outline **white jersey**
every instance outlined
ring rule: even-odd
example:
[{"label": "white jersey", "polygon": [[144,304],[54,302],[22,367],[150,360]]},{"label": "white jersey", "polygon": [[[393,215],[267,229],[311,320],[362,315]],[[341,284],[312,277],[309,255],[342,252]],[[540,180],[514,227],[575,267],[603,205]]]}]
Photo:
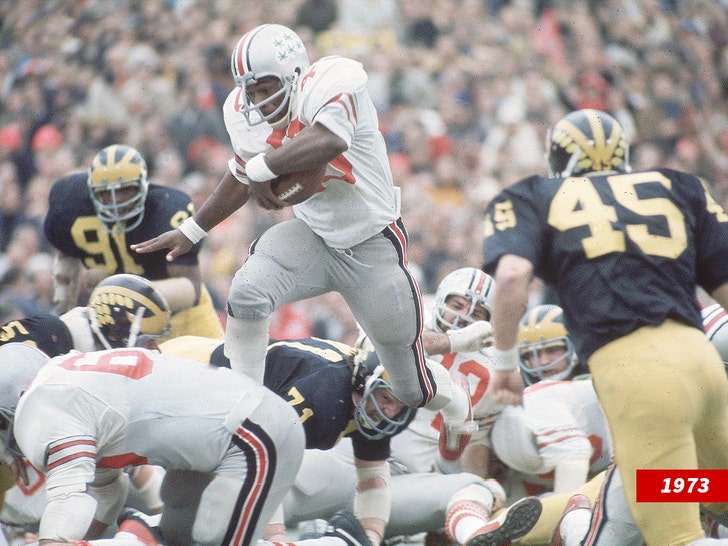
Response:
[{"label": "white jersey", "polygon": [[394,187],[384,140],[379,130],[377,113],[367,90],[367,76],[361,64],[351,59],[333,56],[324,58],[313,64],[298,80],[298,88],[292,99],[291,121],[286,129],[273,129],[267,122],[250,127],[241,111],[243,107],[242,88],[236,88],[229,94],[223,107],[224,118],[235,155],[229,162],[230,171],[242,182],[247,183],[245,175],[245,163],[259,153],[278,147],[305,127],[320,123],[347,143],[348,149],[328,164],[322,190],[304,202],[293,206],[294,214],[301,219],[330,246],[336,248],[350,248],[373,236],[399,217],[399,189]]},{"label": "white jersey", "polygon": [[[505,407],[493,401],[489,393],[490,380],[494,372],[491,367],[491,360],[486,352],[460,352],[441,355],[432,355],[427,357],[442,364],[455,377],[465,377],[469,387],[473,409],[473,419],[478,423],[478,430],[471,438],[470,444],[490,445],[490,431],[498,416]],[[410,472],[428,472],[433,470],[439,457],[438,445],[442,418],[441,413],[419,408],[415,418],[405,430],[392,438],[391,446],[393,458],[406,466]]]},{"label": "white jersey", "polygon": [[[264,389],[242,374],[140,349],[118,349],[85,354],[74,353],[54,358],[43,368],[18,404],[15,420],[15,435],[22,452],[36,468],[46,473],[47,488],[93,482],[96,468],[120,469],[129,465],[154,464],[168,468],[211,472],[217,467],[230,446],[232,432],[261,401]],[[235,407],[238,411],[234,418],[227,417]]]},{"label": "white jersey", "polygon": [[526,494],[535,495],[553,491],[554,485],[554,469],[559,461],[576,457],[589,457],[589,478],[607,468],[611,459],[612,449],[606,421],[600,408],[591,380],[572,381],[541,381],[524,389],[523,406],[510,406],[504,409],[492,428],[491,441],[495,453],[503,463],[516,472]]}]

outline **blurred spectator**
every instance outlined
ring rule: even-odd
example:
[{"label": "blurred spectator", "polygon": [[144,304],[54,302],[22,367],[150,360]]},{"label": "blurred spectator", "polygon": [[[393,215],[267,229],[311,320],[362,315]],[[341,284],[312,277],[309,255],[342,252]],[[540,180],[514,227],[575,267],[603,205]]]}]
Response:
[{"label": "blurred spectator", "polygon": [[338,8],[336,0],[304,0],[297,9],[295,23],[295,27],[308,27],[314,35],[330,29],[338,17]]},{"label": "blurred spectator", "polygon": [[9,161],[5,161],[0,164],[0,252],[5,252],[17,228],[25,224],[31,224],[37,228],[41,228],[41,222],[31,217],[26,211],[15,165]]},{"label": "blurred spectator", "polygon": [[[98,149],[115,142],[129,142],[146,156],[154,181],[185,188],[199,204],[212,190],[231,151],[222,122],[222,102],[234,84],[229,69],[231,50],[242,32],[264,22],[281,22],[299,30],[314,57],[339,53],[357,57],[367,68],[370,90],[387,143],[396,183],[401,186],[403,214],[410,232],[411,260],[426,293],[434,289],[442,271],[480,263],[481,212],[498,189],[535,170],[545,171],[542,134],[569,109],[585,106],[604,108],[616,117],[634,141],[632,164],[671,165],[706,176],[721,204],[728,204],[728,5],[702,0],[616,0],[609,2],[562,0],[289,0],[243,3],[234,0],[52,1],[0,2],[0,227],[0,268],[8,274],[6,285],[23,292],[31,285],[26,266],[14,267],[26,223],[41,222],[47,208],[47,189],[59,176],[88,164]],[[252,207],[211,231],[200,256],[203,275],[221,309],[240,254],[278,215]],[[341,301],[322,297],[296,308],[307,316],[318,336],[350,338],[352,328]],[[0,311],[14,312],[3,299]]]}]

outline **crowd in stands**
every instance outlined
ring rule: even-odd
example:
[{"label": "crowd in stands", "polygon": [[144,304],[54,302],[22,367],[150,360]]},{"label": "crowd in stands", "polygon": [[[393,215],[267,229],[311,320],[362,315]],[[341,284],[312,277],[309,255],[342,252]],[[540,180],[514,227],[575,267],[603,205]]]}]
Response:
[{"label": "crowd in stands", "polygon": [[[263,22],[277,22],[297,29],[313,58],[342,53],[363,62],[387,143],[395,181],[403,190],[403,215],[410,234],[409,258],[425,293],[432,293],[445,272],[482,263],[482,215],[489,200],[502,188],[534,172],[545,172],[544,136],[548,127],[571,109],[593,107],[614,114],[633,142],[632,167],[667,166],[705,176],[720,203],[728,207],[728,0],[370,0],[19,0],[0,4],[0,316],[2,320],[51,311],[51,254],[41,230],[51,183],[71,170],[86,170],[98,149],[118,141],[138,148],[148,163],[151,182],[185,189],[199,206],[218,182],[232,153],[222,118],[222,103],[233,85],[229,67],[231,51],[242,33]],[[250,205],[210,232],[202,254],[203,278],[223,310],[230,279],[243,260],[250,242],[272,223],[291,214],[290,209],[273,213]],[[342,300],[335,294],[283,308],[272,325],[272,337],[299,337],[312,334],[350,342],[357,329]]]}]

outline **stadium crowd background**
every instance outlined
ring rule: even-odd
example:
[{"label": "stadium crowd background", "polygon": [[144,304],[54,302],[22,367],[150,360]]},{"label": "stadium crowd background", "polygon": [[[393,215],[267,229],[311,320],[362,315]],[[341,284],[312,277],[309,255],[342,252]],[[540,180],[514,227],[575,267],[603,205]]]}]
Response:
[{"label": "stadium crowd background", "polygon": [[[716,198],[728,207],[728,0],[304,0],[12,0],[0,5],[0,321],[52,311],[51,253],[41,229],[51,183],[71,170],[86,170],[95,152],[116,141],[136,147],[148,161],[151,182],[181,187],[200,205],[217,183],[232,152],[221,115],[222,102],[233,85],[229,69],[230,53],[242,33],[263,22],[280,22],[299,31],[313,60],[330,53],[350,56],[364,63],[387,142],[395,181],[403,189],[403,215],[410,235],[409,260],[419,275],[423,292],[432,293],[443,275],[455,268],[481,265],[482,214],[490,198],[502,188],[527,175],[544,172],[544,136],[548,127],[572,108],[594,107],[610,112],[621,122],[632,142],[632,167],[670,166],[702,175],[712,184]],[[268,212],[250,204],[210,232],[201,255],[204,280],[217,299],[222,317],[229,282],[254,238],[291,211]],[[312,334],[349,342],[357,334],[353,320],[340,296],[333,294],[281,308],[273,322],[273,337],[301,337]],[[535,286],[534,301],[543,295]]]}]

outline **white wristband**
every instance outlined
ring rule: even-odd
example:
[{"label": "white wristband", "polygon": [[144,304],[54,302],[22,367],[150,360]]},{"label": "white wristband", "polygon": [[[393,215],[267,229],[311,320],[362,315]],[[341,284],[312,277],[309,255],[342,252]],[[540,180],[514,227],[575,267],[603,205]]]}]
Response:
[{"label": "white wristband", "polygon": [[512,371],[519,367],[519,355],[517,346],[512,347],[514,348],[504,351],[496,349],[493,350],[492,367],[497,371]]},{"label": "white wristband", "polygon": [[272,180],[278,176],[270,170],[265,161],[265,153],[259,153],[248,161],[245,166],[246,174],[248,179],[254,182],[262,182]]},{"label": "white wristband", "polygon": [[178,228],[194,245],[204,238],[207,234],[196,222],[193,217],[189,217],[179,225]]}]

